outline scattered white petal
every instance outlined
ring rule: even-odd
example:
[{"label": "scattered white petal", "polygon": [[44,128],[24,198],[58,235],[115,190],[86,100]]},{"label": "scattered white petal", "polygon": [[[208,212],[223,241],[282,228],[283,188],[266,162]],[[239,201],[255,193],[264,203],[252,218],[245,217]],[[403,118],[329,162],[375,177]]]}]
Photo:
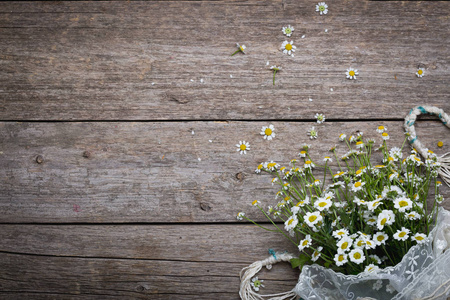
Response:
[{"label": "scattered white petal", "polygon": [[191,133],[193,136],[195,134],[194,130],[192,130]]},{"label": "scattered white petal", "polygon": [[330,91],[334,91],[334,89],[332,88],[330,88]]},{"label": "scattered white petal", "polygon": [[151,85],[155,85],[154,81],[153,83],[152,81]]},{"label": "scattered white petal", "polygon": [[301,37],[302,39],[305,38],[305,35],[302,35]]},{"label": "scattered white petal", "polygon": [[309,98],[309,101],[312,102],[314,100],[311,98]]},{"label": "scattered white petal", "polygon": [[209,140],[210,143],[212,143],[212,140]]},{"label": "scattered white petal", "polygon": [[200,82],[203,83],[204,81],[204,79],[200,79]]},{"label": "scattered white petal", "polygon": [[201,158],[198,158],[198,161],[201,161]]},{"label": "scattered white petal", "polygon": [[325,33],[329,32],[328,31],[328,29],[325,29]]},{"label": "scattered white petal", "polygon": [[192,82],[194,82],[194,80],[192,79],[189,80]]},{"label": "scattered white petal", "polygon": [[269,61],[267,61],[266,64],[267,67],[269,65]]},{"label": "scattered white petal", "polygon": [[233,78],[233,75],[230,74],[230,78]]}]

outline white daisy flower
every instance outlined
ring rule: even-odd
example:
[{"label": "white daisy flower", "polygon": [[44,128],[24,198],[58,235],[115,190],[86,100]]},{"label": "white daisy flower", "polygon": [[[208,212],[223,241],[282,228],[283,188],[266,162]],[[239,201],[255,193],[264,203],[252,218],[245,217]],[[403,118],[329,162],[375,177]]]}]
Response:
[{"label": "white daisy flower", "polygon": [[440,204],[444,201],[444,197],[443,196],[439,194],[440,195],[436,195],[435,198],[436,202],[439,204]]},{"label": "white daisy flower", "polygon": [[255,170],[255,173],[259,173],[257,174],[261,173],[261,171],[264,167],[265,166],[261,163],[262,164],[259,164]]},{"label": "white daisy flower", "polygon": [[360,176],[364,173],[365,173],[367,169],[366,166],[363,166],[359,168],[355,173],[356,176]]},{"label": "white daisy flower", "polygon": [[279,164],[272,161],[270,162],[268,162],[265,167],[271,171],[275,171],[276,169],[280,167],[280,165]]},{"label": "white daisy flower", "polygon": [[241,221],[245,215],[245,213],[243,212],[239,212],[237,215],[237,220]]},{"label": "white daisy flower", "polygon": [[417,73],[416,71],[416,76],[420,78],[424,76],[424,73],[425,69],[423,68],[418,68]]},{"label": "white daisy flower", "polygon": [[355,182],[352,186],[352,190],[353,192],[357,192],[361,190],[362,190],[362,189],[365,184],[365,182],[359,181]]},{"label": "white daisy flower", "polygon": [[273,85],[275,85],[275,79],[276,73],[282,69],[282,68],[283,67],[274,65],[269,68],[273,71]]},{"label": "white daisy flower", "polygon": [[332,205],[332,201],[328,199],[322,198],[318,198],[314,203],[314,207],[320,211],[328,210],[331,206]]},{"label": "white daisy flower", "polygon": [[307,151],[303,150],[301,150],[299,154],[300,157],[305,158],[307,154]]},{"label": "white daisy flower", "polygon": [[325,115],[317,113],[316,112],[315,117],[316,119],[318,124],[320,124],[324,122],[325,120]]},{"label": "white daisy flower", "polygon": [[379,125],[381,126],[378,126],[376,130],[378,133],[382,133],[388,130],[387,129],[385,126]]},{"label": "white daisy flower", "polygon": [[236,43],[236,45],[238,49],[239,50],[237,50],[230,56],[233,56],[238,53],[241,52],[244,54],[245,54],[246,47],[245,45],[241,45],[238,43]]},{"label": "white daisy flower", "polygon": [[265,286],[261,283],[265,280],[259,280],[258,277],[254,277],[251,282],[251,285],[256,292],[258,292],[260,288],[260,287],[264,287]]},{"label": "white daisy flower", "polygon": [[320,214],[319,210],[314,212],[307,212],[304,216],[304,221],[307,225],[311,227],[315,227],[315,226],[318,222],[322,222],[323,218]]},{"label": "white daisy flower", "polygon": [[387,132],[383,132],[382,135],[381,134],[383,140],[388,140],[390,138],[388,133]]},{"label": "white daisy flower", "polygon": [[346,174],[346,172],[342,171],[338,173],[334,175],[333,174],[333,179],[336,179]]},{"label": "white daisy flower", "polygon": [[299,211],[300,207],[304,207],[306,205],[310,203],[309,197],[307,195],[306,198],[303,200],[301,200],[291,208],[291,210],[293,213],[297,213]]},{"label": "white daisy flower", "polygon": [[412,212],[405,213],[405,217],[409,220],[419,220],[421,217],[421,215],[415,211],[410,211]]},{"label": "white daisy flower", "polygon": [[332,161],[331,157],[327,156],[325,157],[324,157],[323,161],[326,162],[332,162]]},{"label": "white daisy flower", "polygon": [[286,220],[284,224],[285,224],[285,230],[288,231],[292,230],[297,226],[298,222],[297,216],[293,215],[291,217]]},{"label": "white daisy flower", "polygon": [[337,239],[341,239],[342,237],[347,236],[349,235],[349,231],[346,229],[340,229],[333,231],[332,235]]},{"label": "white daisy flower", "polygon": [[[364,273],[369,274],[377,273],[378,270],[379,272],[379,267],[375,265],[373,263],[368,265],[367,265],[364,270]],[[378,290],[380,289],[382,285],[375,285],[378,283],[375,283],[373,288],[376,290]],[[380,282],[382,282],[381,279]]]},{"label": "white daisy flower", "polygon": [[294,27],[290,25],[286,26],[288,27],[282,27],[282,30],[283,34],[284,34],[289,37],[291,36],[294,30]]},{"label": "white daisy flower", "polygon": [[344,141],[346,138],[346,134],[343,133],[339,135],[339,141]]},{"label": "white daisy flower", "polygon": [[252,206],[256,206],[260,204],[260,201],[256,200],[255,199],[252,203]]},{"label": "white daisy flower", "polygon": [[411,200],[408,198],[404,196],[397,198],[394,201],[394,207],[398,209],[400,212],[404,212],[411,209],[413,204]]},{"label": "white daisy flower", "polygon": [[304,169],[311,169],[315,167],[314,163],[312,161],[308,160],[306,162],[305,160]]},{"label": "white daisy flower", "polygon": [[316,6],[316,12],[319,12],[321,16],[322,15],[327,14],[328,12],[328,5],[324,2],[319,2]]},{"label": "white daisy flower", "polygon": [[313,252],[311,259],[313,262],[317,261],[321,255],[321,250],[322,252],[323,248],[324,247],[320,246]]},{"label": "white daisy flower", "polygon": [[362,141],[357,141],[356,144],[356,148],[360,149],[364,148],[364,142]]},{"label": "white daisy flower", "polygon": [[274,134],[275,129],[273,125],[271,124],[268,126],[263,126],[261,130],[260,134],[263,135],[263,138],[269,140],[273,139],[275,136],[275,132]]},{"label": "white daisy flower", "polygon": [[336,262],[336,266],[341,266],[348,262],[348,255],[344,253],[339,253],[335,255],[334,260]]},{"label": "white daisy flower", "polygon": [[282,53],[289,55],[293,57],[296,47],[297,46],[293,45],[293,41],[289,42],[288,41],[284,41],[282,44],[280,49],[284,52]]},{"label": "white daisy flower", "polygon": [[354,69],[350,67],[350,68],[347,69],[346,74],[346,78],[349,79],[355,79],[356,81],[356,75],[359,75],[358,70]]},{"label": "white daisy flower", "polygon": [[399,174],[396,172],[392,172],[394,173],[391,173],[388,177],[391,182],[394,180],[399,178]]},{"label": "white daisy flower", "polygon": [[365,239],[365,243],[366,245],[365,244],[366,249],[375,249],[377,245],[376,244],[373,240],[367,239],[366,241]]},{"label": "white daisy flower", "polygon": [[427,242],[427,236],[425,234],[419,233],[417,233],[413,236],[411,236],[411,240],[414,241],[415,241],[419,244],[421,244]]},{"label": "white daisy flower", "polygon": [[378,206],[382,204],[383,203],[379,200],[372,200],[374,201],[366,202],[366,206],[367,205],[369,211],[374,211]]},{"label": "white daisy flower", "polygon": [[349,142],[352,143],[357,141],[355,140],[357,140],[355,136],[351,135],[349,138]]},{"label": "white daisy flower", "polygon": [[353,247],[356,249],[364,249],[366,246],[365,239],[361,237],[356,238],[353,244]]},{"label": "white daisy flower", "polygon": [[354,249],[350,252],[349,256],[350,260],[351,261],[357,264],[363,263],[365,259],[366,258],[362,249]]},{"label": "white daisy flower", "polygon": [[409,236],[410,230],[404,227],[403,226],[401,230],[397,230],[395,234],[393,236],[394,239],[402,241],[406,241],[407,240]]},{"label": "white daisy flower", "polygon": [[353,242],[353,238],[352,240],[349,236],[345,236],[341,238],[337,244],[337,249],[338,253],[344,253],[350,250],[351,247]]},{"label": "white daisy flower", "polygon": [[314,126],[312,126],[310,130],[307,133],[308,136],[310,136],[310,139],[317,139],[318,135],[318,133]]},{"label": "white daisy flower", "polygon": [[385,243],[388,238],[388,235],[385,233],[381,231],[374,234],[373,239],[375,243],[379,246],[382,244],[386,244]]},{"label": "white daisy flower", "polygon": [[370,259],[376,263],[377,264],[381,264],[382,262],[379,256],[378,256],[374,254],[370,255],[369,254],[369,259]]},{"label": "white daisy flower", "polygon": [[392,225],[395,221],[395,214],[390,210],[384,210],[378,215],[377,222],[377,227],[380,231],[381,230],[383,229],[385,225]]},{"label": "white daisy flower", "polygon": [[238,147],[237,151],[239,151],[241,155],[244,154],[246,154],[249,149],[250,151],[250,144],[248,142],[244,141],[240,141],[239,144],[236,144],[237,149]]},{"label": "white daisy flower", "polygon": [[306,238],[302,240],[298,246],[299,251],[303,251],[304,249],[309,247],[312,243],[312,240],[310,235],[306,235],[305,237]]}]

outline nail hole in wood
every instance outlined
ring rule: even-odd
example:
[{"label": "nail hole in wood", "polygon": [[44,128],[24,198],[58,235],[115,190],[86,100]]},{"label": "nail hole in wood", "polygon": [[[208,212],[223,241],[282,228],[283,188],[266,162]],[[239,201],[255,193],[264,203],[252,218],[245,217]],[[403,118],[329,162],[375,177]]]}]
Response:
[{"label": "nail hole in wood", "polygon": [[210,205],[206,203],[201,202],[200,205],[201,210],[206,211],[210,211],[212,209]]},{"label": "nail hole in wood", "polygon": [[37,155],[35,160],[38,164],[42,164],[44,162],[44,158],[40,155]]},{"label": "nail hole in wood", "polygon": [[83,153],[83,157],[86,158],[90,158],[91,157],[91,153],[88,151],[84,151]]},{"label": "nail hole in wood", "polygon": [[237,180],[241,181],[245,178],[244,177],[243,173],[240,172],[235,175],[235,176]]}]

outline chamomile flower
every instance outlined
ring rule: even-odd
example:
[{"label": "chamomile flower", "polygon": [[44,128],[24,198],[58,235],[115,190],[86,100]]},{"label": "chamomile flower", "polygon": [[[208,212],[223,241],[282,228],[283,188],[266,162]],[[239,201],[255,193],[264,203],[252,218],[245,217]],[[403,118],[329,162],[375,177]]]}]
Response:
[{"label": "chamomile flower", "polygon": [[246,47],[245,45],[241,45],[238,43],[236,43],[236,45],[238,49],[239,50],[237,50],[230,56],[233,56],[238,53],[241,52],[244,54],[245,54]]},{"label": "chamomile flower", "polygon": [[245,215],[245,213],[244,212],[240,212],[237,214],[237,218],[236,216],[237,220],[241,221],[242,219],[243,221],[243,219]]},{"label": "chamomile flower", "polygon": [[259,280],[258,277],[254,277],[253,279],[252,277],[251,285],[256,292],[258,292],[260,288],[260,287],[264,287],[265,286],[261,283],[265,280]]},{"label": "chamomile flower", "polygon": [[359,237],[356,239],[355,240],[353,244],[353,247],[356,249],[364,249],[366,247],[365,238]]},{"label": "chamomile flower", "polygon": [[301,240],[298,246],[299,251],[303,251],[304,249],[309,247],[312,243],[312,240],[310,235],[309,234],[305,236],[305,239]]},{"label": "chamomile flower", "polygon": [[255,170],[255,173],[259,174],[260,172],[261,174],[261,170],[265,167],[264,166],[263,164],[259,164]]},{"label": "chamomile flower", "polygon": [[265,139],[270,140],[274,138],[275,136],[275,132],[274,134],[275,129],[273,125],[271,124],[268,126],[263,126],[260,133],[263,137]]},{"label": "chamomile flower", "polygon": [[352,240],[349,236],[345,236],[341,238],[337,244],[337,249],[338,253],[344,253],[350,250],[351,247],[353,242],[353,238]]},{"label": "chamomile flower", "polygon": [[304,200],[301,200],[291,208],[291,210],[293,213],[297,213],[300,209],[300,207],[304,207],[306,205],[310,203],[310,202],[308,195]]},{"label": "chamomile flower", "polygon": [[307,154],[307,151],[303,150],[301,150],[299,154],[300,157],[305,158]]},{"label": "chamomile flower", "polygon": [[274,171],[281,166],[279,164],[272,161],[270,163],[269,161],[266,165],[266,168],[270,170],[270,171]]},{"label": "chamomile flower", "polygon": [[378,126],[376,130],[378,133],[382,133],[388,130],[387,129],[385,126],[379,125],[381,126]]},{"label": "chamomile flower", "polygon": [[311,227],[315,227],[316,224],[320,222],[322,222],[323,218],[318,210],[314,212],[307,212],[304,216],[304,221],[307,225]]},{"label": "chamomile flower", "polygon": [[314,262],[318,260],[321,255],[321,250],[322,252],[323,248],[324,247],[320,246],[313,252],[311,259]]},{"label": "chamomile flower", "polygon": [[283,67],[274,65],[269,68],[273,71],[273,85],[275,85],[275,77],[276,73],[282,69],[282,68]]},{"label": "chamomile flower", "polygon": [[345,141],[346,137],[346,134],[343,133],[339,135],[339,141]]},{"label": "chamomile flower", "polygon": [[415,211],[413,211],[406,213],[405,216],[408,220],[419,220],[421,217],[421,215]]},{"label": "chamomile flower", "polygon": [[316,6],[316,12],[318,12],[321,14],[319,15],[324,15],[328,13],[328,5],[324,2],[319,2]]},{"label": "chamomile flower", "polygon": [[288,41],[284,41],[282,44],[280,49],[281,49],[284,54],[289,55],[293,57],[296,47],[297,46],[293,45],[293,41],[289,42]]},{"label": "chamomile flower", "polygon": [[298,219],[297,219],[296,215],[292,215],[291,217],[286,220],[284,224],[285,224],[285,230],[288,231],[292,230],[296,227],[298,223]]},{"label": "chamomile flower", "polygon": [[[379,267],[373,264],[373,263],[368,265],[367,265],[364,270],[364,273],[368,274],[373,273],[377,273],[377,272],[379,269]],[[379,290],[381,288],[381,284],[378,288],[378,285],[373,287],[375,288],[373,289]]]},{"label": "chamomile flower", "polygon": [[404,196],[400,197],[399,197],[394,200],[394,207],[400,211],[400,212],[404,212],[411,209],[412,207],[412,201],[408,198]]},{"label": "chamomile flower", "polygon": [[289,37],[291,36],[294,30],[294,27],[290,25],[286,26],[288,27],[282,27],[282,30],[283,34],[284,34]]},{"label": "chamomile flower", "polygon": [[352,143],[357,141],[356,137],[352,135],[349,137],[349,142]]},{"label": "chamomile flower", "polygon": [[389,138],[390,138],[388,133],[387,132],[383,132],[381,136],[383,140],[389,140]]},{"label": "chamomile flower", "polygon": [[349,79],[355,79],[356,81],[356,75],[359,75],[358,70],[354,69],[350,67],[350,68],[347,69],[346,74],[346,78]]},{"label": "chamomile flower", "polygon": [[350,253],[349,255],[350,261],[355,262],[353,263],[359,264],[363,263],[365,259],[366,258],[362,249],[353,249]]},{"label": "chamomile flower", "polygon": [[334,258],[335,263],[336,261],[336,266],[341,266],[348,262],[348,255],[344,253],[337,253]]},{"label": "chamomile flower", "polygon": [[368,256],[370,260],[377,264],[381,264],[382,262],[382,261],[378,255],[373,254]]},{"label": "chamomile flower", "polygon": [[349,231],[346,229],[340,229],[333,231],[332,235],[337,239],[341,239],[342,237],[347,236],[349,235]]},{"label": "chamomile flower", "polygon": [[366,203],[368,210],[373,212],[376,208],[382,204],[382,201],[378,200],[374,200],[372,201],[366,202]]},{"label": "chamomile flower", "polygon": [[394,173],[391,173],[388,177],[391,182],[394,180],[399,178],[399,174],[396,172],[392,172]]},{"label": "chamomile flower", "polygon": [[239,144],[236,144],[237,149],[238,147],[237,151],[240,152],[241,156],[243,154],[246,154],[249,149],[250,151],[250,144],[248,142],[244,141],[240,141]]},{"label": "chamomile flower", "polygon": [[332,162],[332,161],[331,157],[327,156],[325,157],[324,157],[323,161],[326,162]]},{"label": "chamomile flower", "polygon": [[424,73],[425,69],[423,68],[418,68],[417,73],[416,71],[416,76],[420,78],[424,76]]},{"label": "chamomile flower", "polygon": [[425,234],[419,233],[417,233],[413,236],[411,236],[411,240],[414,241],[415,241],[419,244],[421,244],[427,242],[427,236]]},{"label": "chamomile flower", "polygon": [[436,195],[435,198],[436,202],[439,204],[440,204],[444,201],[444,197],[443,196],[439,194],[440,195]]},{"label": "chamomile flower", "polygon": [[385,225],[392,225],[395,221],[395,214],[390,210],[384,210],[378,215],[377,222],[377,227],[380,231],[381,230],[383,229]]},{"label": "chamomile flower", "polygon": [[313,169],[315,166],[313,162],[309,160],[306,160],[304,164],[304,169]]},{"label": "chamomile flower", "polygon": [[365,184],[365,182],[359,181],[355,182],[352,186],[352,191],[356,193],[357,192],[361,190],[362,190],[362,189]]},{"label": "chamomile flower", "polygon": [[325,115],[317,113],[316,112],[315,117],[316,119],[318,124],[320,124],[324,122],[325,120]]},{"label": "chamomile flower", "polygon": [[374,249],[376,248],[376,244],[373,240],[367,239],[365,240],[366,248],[367,249]]},{"label": "chamomile flower", "polygon": [[318,198],[314,203],[314,207],[320,211],[328,210],[331,206],[332,205],[332,201],[328,199],[324,198]]},{"label": "chamomile flower", "polygon": [[260,203],[260,201],[256,200],[254,200],[251,205],[254,206],[258,206]]},{"label": "chamomile flower", "polygon": [[362,141],[357,141],[355,147],[356,145],[356,148],[360,149],[364,148],[364,142]]},{"label": "chamomile flower", "polygon": [[393,236],[394,239],[402,241],[406,241],[407,240],[409,236],[410,230],[404,227],[402,227],[401,230],[397,230],[395,234]]},{"label": "chamomile flower", "polygon": [[388,239],[388,235],[385,233],[381,231],[374,234],[373,239],[377,246],[378,245],[385,244],[386,240]]},{"label": "chamomile flower", "polygon": [[337,179],[342,176],[346,174],[346,172],[342,171],[338,173],[337,172],[334,176],[333,174],[333,179]]},{"label": "chamomile flower", "polygon": [[318,135],[318,133],[314,126],[312,126],[310,130],[307,133],[308,136],[310,136],[310,139],[317,139]]}]

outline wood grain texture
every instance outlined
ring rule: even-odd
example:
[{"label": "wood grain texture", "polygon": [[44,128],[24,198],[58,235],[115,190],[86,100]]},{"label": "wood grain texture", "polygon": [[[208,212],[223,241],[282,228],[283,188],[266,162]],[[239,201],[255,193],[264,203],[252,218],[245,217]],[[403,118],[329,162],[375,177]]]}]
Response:
[{"label": "wood grain texture", "polygon": [[[270,184],[271,176],[254,174],[255,167],[262,161],[273,160],[287,165],[290,160],[297,157],[300,145],[306,142],[312,145],[311,155],[314,160],[320,160],[329,153],[330,146],[338,144],[337,153],[343,155],[348,149],[337,140],[340,133],[350,134],[359,130],[380,142],[379,134],[374,131],[380,123],[388,127],[391,136],[390,147],[401,146],[404,136],[401,122],[327,122],[316,126],[319,132],[319,139],[310,141],[305,132],[316,123],[302,122],[274,122],[277,136],[271,141],[264,140],[260,134],[261,127],[269,124],[265,122],[120,122],[27,123],[7,122],[0,123],[1,152],[0,157],[0,207],[2,212],[0,222],[10,223],[25,222],[93,222],[97,223],[108,222],[120,223],[125,222],[234,222],[236,213],[243,210],[259,221],[265,218],[249,204],[256,198],[266,204],[273,204],[276,188]],[[449,151],[450,140],[449,130],[438,121],[420,121],[416,126],[419,139],[439,155]],[[239,155],[235,144],[241,140],[250,141],[251,149],[247,155]],[[450,195],[449,188],[444,187],[441,192],[447,199]],[[440,139],[445,143],[442,149],[435,145]],[[40,155],[43,161],[39,164],[35,159]],[[443,206],[450,208],[448,200]]]},{"label": "wood grain texture", "polygon": [[[0,268],[8,272],[0,271],[0,298],[5,299],[16,299],[30,295],[34,299],[56,298],[63,299],[72,297],[78,299],[89,299],[95,297],[110,299],[238,299],[239,275],[240,270],[254,261],[266,258],[268,245],[279,251],[286,250],[295,254],[295,247],[291,245],[281,236],[261,230],[255,226],[245,225],[174,225],[160,226],[156,225],[136,226],[123,225],[119,226],[70,226],[0,225]],[[271,271],[262,271],[259,277],[265,281],[266,288],[261,291],[267,293],[287,291],[294,287],[299,274],[298,270],[291,269],[290,264],[275,265]]]},{"label": "wood grain texture", "polygon": [[[381,1],[334,0],[328,15],[320,17],[315,11],[315,4],[305,0],[253,1],[166,1],[144,2],[16,2],[0,4],[0,83],[0,120],[237,120],[241,119],[310,120],[316,111],[325,112],[330,119],[400,119],[405,111],[418,104],[448,106],[450,75],[448,50],[450,21],[447,13],[450,7],[449,2]],[[295,58],[284,56],[278,49],[285,39],[280,27],[292,24],[296,27],[292,39],[298,47]],[[277,85],[273,87],[271,73],[266,64],[282,65],[283,69],[277,76]],[[248,54],[230,57],[236,42],[248,45]],[[351,66],[361,72],[356,82],[345,79],[345,70]],[[414,74],[419,66],[425,67],[425,77],[417,78]]]}]

